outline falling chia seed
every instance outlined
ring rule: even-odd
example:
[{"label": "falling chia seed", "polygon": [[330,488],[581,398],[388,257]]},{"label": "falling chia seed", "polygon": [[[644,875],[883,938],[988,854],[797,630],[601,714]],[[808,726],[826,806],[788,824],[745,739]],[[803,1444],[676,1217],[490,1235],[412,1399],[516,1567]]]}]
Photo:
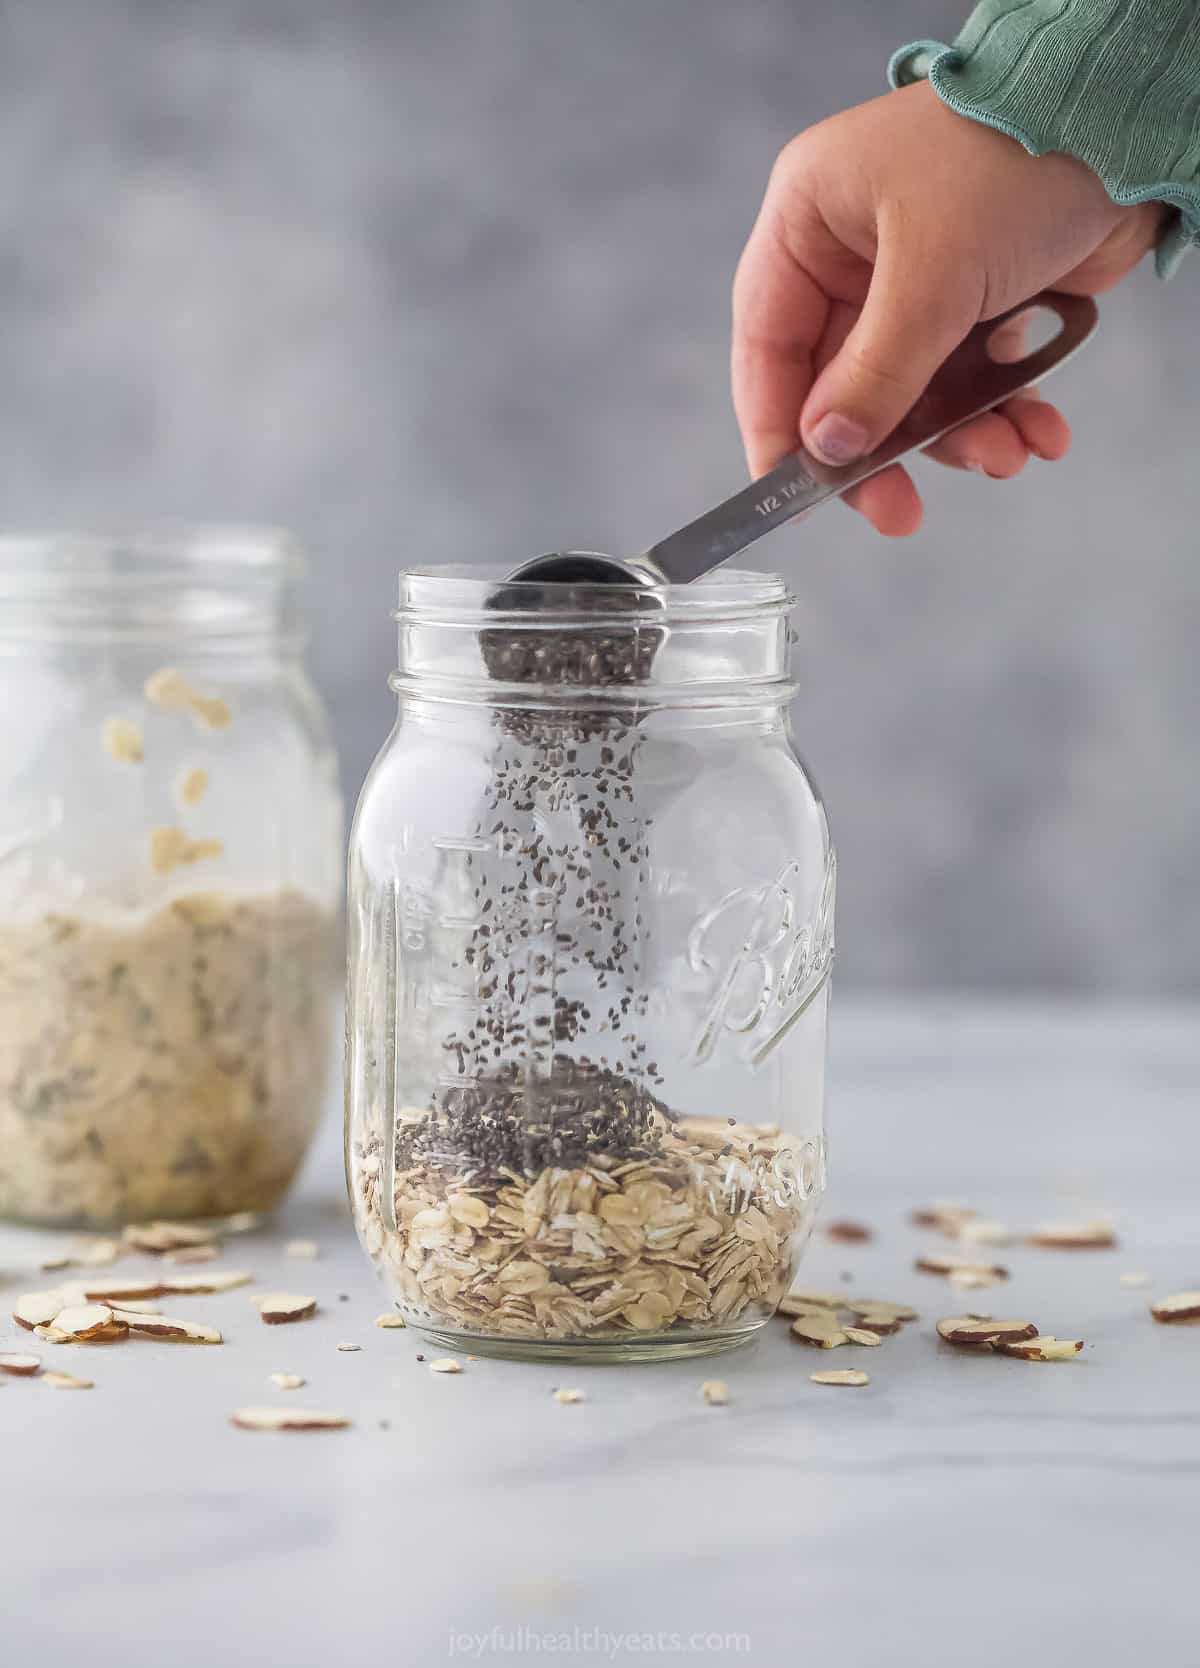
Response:
[{"label": "falling chia seed", "polygon": [[[498,688],[490,780],[476,826],[479,847],[467,859],[473,927],[460,964],[474,976],[476,1001],[469,1021],[444,1041],[446,1064],[427,1120],[399,1132],[397,1170],[424,1164],[491,1176],[507,1168],[531,1178],[547,1166],[573,1167],[600,1153],[621,1160],[655,1151],[666,1108],[650,1089],[663,1083],[640,1035],[647,1010],[641,894],[649,885],[649,821],[639,806],[635,786],[642,746],[635,703],[605,703],[595,692],[645,682],[665,632],[642,616],[626,625],[489,629],[480,635],[484,663],[496,684],[527,686],[507,704]],[[531,704],[527,685],[549,686],[558,702]],[[586,693],[587,706],[573,706],[562,691]]]}]

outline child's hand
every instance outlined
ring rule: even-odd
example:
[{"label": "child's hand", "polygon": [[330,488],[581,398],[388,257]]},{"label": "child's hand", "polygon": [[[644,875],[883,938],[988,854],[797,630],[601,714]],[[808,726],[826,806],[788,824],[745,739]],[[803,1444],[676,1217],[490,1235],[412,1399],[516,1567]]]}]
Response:
[{"label": "child's hand", "polygon": [[[927,85],[919,83],[837,116],[801,134],[781,152],[734,283],[733,389],[751,473],[760,476],[801,439],[828,462],[846,462],[876,446],[917,400],[935,371],[972,326],[1048,287],[1090,295],[1118,283],[1157,239],[1162,205],[1118,208],[1090,169],[1061,153],[1032,158],[1016,140],[947,109]],[[1061,457],[1070,443],[1067,423],[1055,408],[1027,392],[954,432],[930,449],[944,463],[1005,479],[1021,470],[1030,452],[1047,460]],[[896,465],[846,495],[883,534],[902,535],[917,530],[921,501],[906,471]]]}]

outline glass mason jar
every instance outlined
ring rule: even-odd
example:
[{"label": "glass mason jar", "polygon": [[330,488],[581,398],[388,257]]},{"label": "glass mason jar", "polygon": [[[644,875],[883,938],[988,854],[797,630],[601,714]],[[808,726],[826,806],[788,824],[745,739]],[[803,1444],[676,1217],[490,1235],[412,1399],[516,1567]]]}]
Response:
[{"label": "glass mason jar", "polygon": [[0,1214],[28,1222],[86,1225],[269,1209],[296,1173],[320,1114],[334,1034],[342,821],[334,762],[321,707],[303,669],[294,595],[298,558],[279,534],[215,529],[133,541],[69,537],[0,539],[0,1075]]},{"label": "glass mason jar", "polygon": [[735,571],[670,591],[500,583],[485,569],[438,569],[401,575],[397,720],[364,785],[350,844],[348,932],[347,1169],[358,1233],[408,1323],[450,1348],[529,1357],[648,1359],[713,1351],[744,1341],[769,1318],[792,1278],[824,1187],[823,1087],[835,869],[824,810],[790,744],[789,617],[792,600],[780,579]]}]

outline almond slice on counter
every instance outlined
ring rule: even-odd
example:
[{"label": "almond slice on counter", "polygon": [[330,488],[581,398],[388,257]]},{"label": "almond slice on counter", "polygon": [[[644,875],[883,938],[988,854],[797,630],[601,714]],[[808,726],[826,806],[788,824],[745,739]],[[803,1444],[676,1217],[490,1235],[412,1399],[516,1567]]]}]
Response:
[{"label": "almond slice on counter", "polygon": [[1112,1225],[1102,1220],[1081,1224],[1054,1224],[1037,1230],[1028,1236],[1027,1243],[1033,1247],[1056,1249],[1107,1249],[1116,1247],[1118,1242]]},{"label": "almond slice on counter", "polygon": [[960,1225],[954,1237],[961,1243],[982,1246],[1007,1246],[1016,1243],[1018,1237],[1015,1232],[999,1222],[983,1220],[966,1219]]},{"label": "almond slice on counter", "polygon": [[1200,1320],[1200,1291],[1187,1291],[1168,1296],[1151,1304],[1151,1312],[1154,1319],[1162,1324],[1184,1324]]},{"label": "almond slice on counter", "polygon": [[407,1327],[403,1316],[395,1312],[386,1312],[377,1316],[374,1323],[376,1327],[383,1329],[403,1329]]},{"label": "almond slice on counter", "polygon": [[77,1283],[77,1290],[82,1301],[88,1303],[107,1303],[111,1300],[140,1300],[157,1298],[163,1294],[164,1286],[160,1276],[147,1277],[115,1276],[91,1277]]},{"label": "almond slice on counter", "polygon": [[165,1260],[173,1265],[182,1265],[205,1264],[217,1259],[220,1254],[220,1246],[214,1243],[200,1245],[182,1246],[168,1251],[164,1254]]},{"label": "almond slice on counter", "polygon": [[560,1387],[552,1392],[555,1401],[563,1405],[571,1405],[581,1403],[587,1400],[584,1390],[572,1387]]},{"label": "almond slice on counter", "polygon": [[160,1254],[177,1249],[210,1245],[217,1239],[215,1228],[189,1223],[179,1223],[162,1220],[155,1220],[148,1223],[128,1225],[121,1233],[124,1244],[151,1254]]},{"label": "almond slice on counter", "polygon": [[300,1375],[288,1372],[276,1372],[269,1375],[272,1383],[277,1387],[284,1390],[295,1390],[305,1386],[306,1380]]},{"label": "almond slice on counter", "polygon": [[131,1299],[113,1300],[109,1303],[115,1319],[128,1321],[131,1317],[146,1315],[155,1315],[160,1313],[156,1303],[148,1300]]},{"label": "almond slice on counter", "polygon": [[816,1384],[843,1387],[860,1387],[868,1385],[870,1381],[868,1373],[853,1369],[816,1372],[809,1374],[810,1381]]},{"label": "almond slice on counter", "polygon": [[439,1374],[458,1374],[464,1370],[455,1358],[440,1358],[430,1363],[430,1371]]},{"label": "almond slice on counter", "polygon": [[245,1407],[236,1410],[231,1416],[231,1423],[241,1429],[261,1431],[297,1431],[346,1428],[352,1424],[350,1418],[343,1414],[317,1410],[265,1407]]},{"label": "almond slice on counter", "polygon": [[846,1332],[840,1328],[836,1316],[832,1314],[800,1315],[792,1322],[790,1330],[793,1337],[810,1346],[829,1349],[841,1346],[848,1341]]},{"label": "almond slice on counter", "polygon": [[285,1256],[290,1259],[301,1260],[316,1260],[320,1254],[320,1248],[317,1242],[310,1239],[295,1239],[287,1242],[284,1249]]},{"label": "almond slice on counter", "polygon": [[858,1346],[871,1347],[879,1346],[881,1342],[881,1335],[878,1331],[850,1325],[845,1325],[842,1330],[847,1341]]},{"label": "almond slice on counter", "polygon": [[347,1353],[351,1353],[360,1352],[362,1348],[360,1344],[349,1341],[342,1341],[337,1343],[336,1348],[338,1352]]},{"label": "almond slice on counter", "polygon": [[26,1293],[19,1296],[12,1311],[12,1318],[18,1325],[27,1330],[52,1323],[58,1314],[66,1305],[64,1298],[56,1289]]},{"label": "almond slice on counter", "polygon": [[776,1313],[782,1317],[791,1318],[802,1316],[821,1310],[837,1311],[847,1303],[846,1294],[808,1291],[787,1293],[779,1303]]},{"label": "almond slice on counter", "polygon": [[845,1304],[856,1326],[883,1335],[890,1335],[899,1331],[903,1323],[917,1319],[916,1311],[907,1306],[863,1299]]},{"label": "almond slice on counter", "polygon": [[203,1344],[223,1344],[223,1335],[214,1328],[187,1320],[179,1320],[158,1314],[151,1315],[135,1313],[127,1315],[127,1324],[130,1332],[143,1336]]},{"label": "almond slice on counter", "polygon": [[316,1312],[317,1300],[311,1296],[281,1292],[273,1292],[254,1298],[262,1320],[269,1325],[285,1324],[311,1317]]},{"label": "almond slice on counter", "polygon": [[959,1275],[984,1284],[992,1284],[1009,1278],[1009,1270],[1001,1265],[975,1262],[967,1259],[949,1256],[924,1256],[916,1259],[914,1266],[919,1271],[943,1277]]},{"label": "almond slice on counter", "polygon": [[933,1229],[953,1238],[957,1237],[963,1224],[977,1217],[977,1212],[967,1207],[947,1202],[937,1202],[932,1206],[913,1210],[910,1215],[910,1222],[914,1227]]},{"label": "almond slice on counter", "polygon": [[258,1213],[247,1211],[235,1213],[219,1221],[217,1225],[219,1232],[238,1235],[256,1231],[262,1219]]},{"label": "almond slice on counter", "polygon": [[1047,1362],[1074,1358],[1083,1350],[1083,1341],[1059,1339],[1052,1336],[1040,1335],[1030,1339],[1010,1341],[998,1341],[995,1346],[997,1352],[1026,1360]]},{"label": "almond slice on counter", "polygon": [[214,1270],[200,1273],[167,1275],[162,1281],[158,1292],[139,1294],[149,1296],[176,1295],[206,1295],[221,1294],[251,1283],[254,1277],[249,1273],[238,1270],[223,1271]]},{"label": "almond slice on counter", "polygon": [[873,1230],[863,1224],[848,1219],[837,1219],[824,1226],[824,1236],[835,1243],[848,1244],[858,1244],[870,1242],[874,1237]]},{"label": "almond slice on counter", "polygon": [[87,1390],[94,1388],[94,1382],[67,1372],[59,1371],[48,1371],[41,1375],[42,1382],[54,1388]]},{"label": "almond slice on counter", "polygon": [[107,1305],[100,1303],[88,1303],[62,1309],[53,1322],[53,1329],[77,1341],[88,1341],[101,1334],[111,1335],[114,1324],[113,1312]]},{"label": "almond slice on counter", "polygon": [[706,1404],[712,1406],[724,1406],[729,1404],[730,1398],[727,1384],[720,1380],[707,1380],[702,1382],[701,1393]]},{"label": "almond slice on counter", "polygon": [[0,1356],[0,1373],[16,1376],[33,1376],[39,1373],[41,1366],[41,1358],[34,1354],[15,1352],[2,1352]]},{"label": "almond slice on counter", "polygon": [[937,1332],[945,1341],[959,1347],[989,1350],[1001,1343],[1015,1342],[1036,1337],[1038,1333],[1035,1324],[1022,1320],[1008,1320],[972,1315],[945,1318],[937,1322]]}]

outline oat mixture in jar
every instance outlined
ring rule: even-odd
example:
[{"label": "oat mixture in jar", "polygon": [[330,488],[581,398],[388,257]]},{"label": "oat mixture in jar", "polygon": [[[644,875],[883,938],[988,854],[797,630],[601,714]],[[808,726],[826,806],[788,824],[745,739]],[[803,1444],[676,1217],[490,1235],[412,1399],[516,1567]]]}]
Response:
[{"label": "oat mixture in jar", "polygon": [[822,1192],[825,1013],[831,960],[834,863],[823,809],[792,750],[786,715],[789,595],[777,579],[734,573],[658,596],[546,586],[497,590],[487,571],[442,570],[402,576],[398,723],[363,788],[350,849],[346,1160],[359,1235],[409,1324],[476,1353],[634,1358],[705,1352],[743,1342],[769,1317],[792,1277]]},{"label": "oat mixture in jar", "polygon": [[295,556],[278,534],[216,530],[154,539],[0,539],[0,693],[7,716],[0,737],[0,1215],[30,1222],[89,1225],[267,1209],[279,1200],[299,1166],[320,1113],[332,1053],[341,811],[323,715],[303,671],[294,613]]}]

